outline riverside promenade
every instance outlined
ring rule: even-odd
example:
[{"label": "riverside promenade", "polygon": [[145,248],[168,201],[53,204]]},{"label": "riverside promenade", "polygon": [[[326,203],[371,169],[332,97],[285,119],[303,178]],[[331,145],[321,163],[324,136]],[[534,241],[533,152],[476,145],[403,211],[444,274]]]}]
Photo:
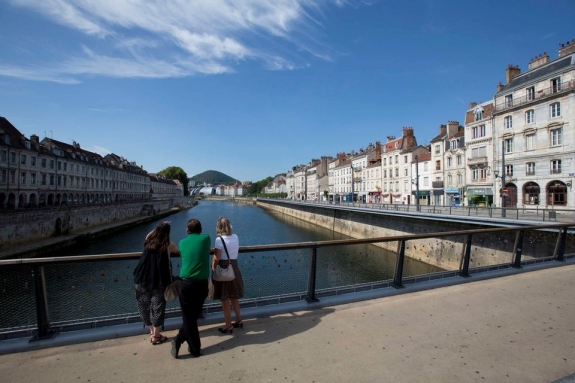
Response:
[{"label": "riverside promenade", "polygon": [[[389,296],[338,305],[334,296],[309,305],[304,302],[282,305],[282,310],[267,314],[244,309],[244,329],[235,329],[232,336],[219,334],[217,328],[221,323],[221,313],[203,319],[200,328],[203,356],[196,359],[188,355],[184,343],[179,360],[170,357],[170,342],[152,347],[146,331],[139,325],[137,335],[121,337],[127,325],[79,331],[75,334],[60,334],[48,342],[61,343],[68,337],[102,338],[98,340],[36,350],[5,353],[11,347],[35,348],[34,342],[8,340],[0,342],[0,382],[11,382],[312,382],[574,382],[575,364],[575,262],[571,260],[531,266],[458,279],[460,284],[440,286],[417,284],[398,289],[388,288]],[[163,334],[173,339],[180,321],[172,320]]]}]

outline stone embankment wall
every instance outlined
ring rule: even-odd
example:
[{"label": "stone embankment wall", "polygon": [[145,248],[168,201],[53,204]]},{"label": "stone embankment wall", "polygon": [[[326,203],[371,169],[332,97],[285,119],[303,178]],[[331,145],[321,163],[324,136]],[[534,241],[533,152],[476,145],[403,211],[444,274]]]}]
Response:
[{"label": "stone embankment wall", "polygon": [[185,200],[179,201],[168,200],[164,201],[150,201],[134,203],[121,203],[105,205],[79,206],[62,206],[32,210],[2,211],[0,215],[0,248],[25,242],[68,234],[74,234],[90,228],[130,219],[152,215],[168,210],[177,205],[184,204]]},{"label": "stone embankment wall", "polygon": [[[372,238],[419,234],[440,233],[467,230],[485,229],[498,227],[497,223],[484,223],[473,221],[440,219],[436,216],[416,215],[404,215],[400,213],[366,212],[338,209],[334,207],[326,206],[292,204],[258,199],[258,206],[274,212],[287,215],[354,238]],[[405,255],[432,265],[449,270],[459,270],[465,243],[466,235],[452,236],[406,241]],[[473,236],[471,267],[508,263],[512,261],[516,232],[477,234]],[[557,232],[525,232],[522,258],[552,256],[557,238]],[[399,241],[374,243],[374,245],[396,252]],[[567,248],[574,248],[575,240],[572,236],[568,236]]]}]

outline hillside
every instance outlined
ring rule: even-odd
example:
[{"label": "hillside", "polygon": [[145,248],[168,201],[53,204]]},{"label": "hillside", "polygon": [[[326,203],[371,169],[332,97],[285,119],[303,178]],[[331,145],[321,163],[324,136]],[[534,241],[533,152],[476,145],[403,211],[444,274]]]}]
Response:
[{"label": "hillside", "polygon": [[223,173],[213,170],[208,170],[196,175],[189,178],[198,183],[208,183],[213,185],[218,184],[228,184],[233,183],[237,180]]}]

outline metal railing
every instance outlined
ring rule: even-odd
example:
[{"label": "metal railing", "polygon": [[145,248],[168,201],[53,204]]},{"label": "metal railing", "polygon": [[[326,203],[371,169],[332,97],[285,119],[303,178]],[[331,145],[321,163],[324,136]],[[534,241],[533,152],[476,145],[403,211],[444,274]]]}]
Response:
[{"label": "metal railing", "polygon": [[[537,205],[521,205],[514,207],[508,207],[502,208],[495,205],[487,206],[480,205],[462,206],[440,205],[419,205],[419,209],[415,203],[409,204],[388,203],[340,202],[295,201],[292,203],[310,204],[328,206],[339,206],[366,209],[376,211],[403,212],[408,212],[426,214],[443,214],[453,216],[460,216],[513,219],[517,220],[544,221],[575,222],[575,210],[562,208],[560,206],[544,207]],[[501,213],[505,210],[505,214]]]},{"label": "metal railing", "polygon": [[531,103],[538,102],[547,98],[569,92],[575,90],[575,80],[571,80],[561,84],[560,87],[554,86],[547,88],[539,90],[532,95],[527,95],[520,97],[515,97],[511,100],[505,100],[501,102],[496,104],[495,109],[496,112],[499,112]]},{"label": "metal railing", "polygon": [[[472,230],[400,236],[240,247],[240,264],[246,288],[246,297],[240,302],[244,308],[304,300],[313,302],[326,296],[390,287],[400,288],[406,284],[442,278],[461,276],[467,277],[474,273],[501,268],[518,267],[526,263],[565,260],[566,241],[573,249],[574,235],[567,232],[575,225],[567,224]],[[61,330],[140,321],[136,306],[132,273],[140,253],[117,254],[10,260],[0,261],[0,337],[8,338],[25,334],[33,335],[33,339],[46,339]],[[335,249],[376,244],[359,252],[355,257],[345,258],[334,253]],[[179,303],[172,300],[167,307],[167,317],[179,315]],[[417,259],[438,265],[438,272],[421,272],[422,264]],[[208,312],[221,311],[220,303],[207,301],[204,309]]]}]

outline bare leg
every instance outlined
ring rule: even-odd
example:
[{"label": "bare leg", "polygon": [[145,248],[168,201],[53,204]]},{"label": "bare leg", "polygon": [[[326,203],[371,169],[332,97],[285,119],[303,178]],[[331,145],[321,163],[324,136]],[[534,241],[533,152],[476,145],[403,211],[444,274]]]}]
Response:
[{"label": "bare leg", "polygon": [[[241,317],[239,300],[236,298],[232,298],[231,301],[235,315],[236,323],[241,321]],[[231,317],[230,319],[231,322]],[[230,315],[231,316],[231,312]]]},{"label": "bare leg", "polygon": [[226,325],[225,327],[227,328],[231,326],[232,325],[231,318],[231,307],[229,299],[222,299],[222,305],[224,317]]}]

